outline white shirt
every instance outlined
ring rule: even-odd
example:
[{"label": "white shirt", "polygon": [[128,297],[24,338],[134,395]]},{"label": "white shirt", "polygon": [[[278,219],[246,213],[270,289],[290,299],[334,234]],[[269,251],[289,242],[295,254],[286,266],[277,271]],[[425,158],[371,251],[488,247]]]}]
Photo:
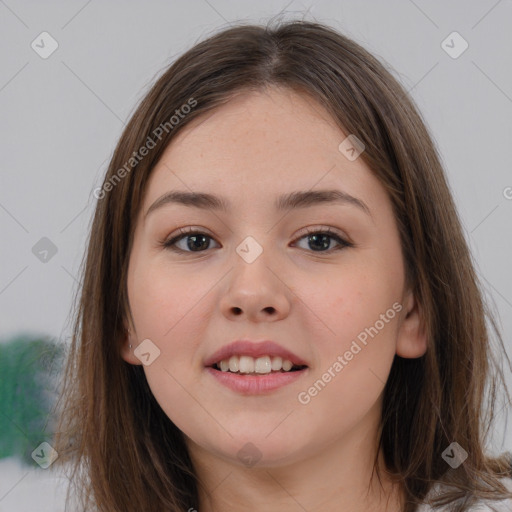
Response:
[{"label": "white shirt", "polygon": [[[507,499],[503,500],[494,500],[490,501],[486,500],[479,500],[478,503],[469,508],[467,512],[512,512],[512,499]],[[443,507],[436,509],[427,504],[423,504],[418,507],[417,512],[448,512],[448,506]],[[504,478],[500,480],[508,490],[512,491],[512,478]],[[439,484],[436,484],[431,492],[432,495],[440,489]]]}]

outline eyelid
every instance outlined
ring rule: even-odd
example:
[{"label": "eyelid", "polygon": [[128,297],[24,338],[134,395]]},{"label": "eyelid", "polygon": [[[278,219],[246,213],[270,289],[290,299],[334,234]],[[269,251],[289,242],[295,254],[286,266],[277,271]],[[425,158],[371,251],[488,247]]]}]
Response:
[{"label": "eyelid", "polygon": [[[308,226],[300,230],[298,234],[294,236],[293,243],[295,243],[309,234],[318,234],[316,233],[326,234],[337,241],[338,247],[324,251],[308,251],[313,253],[329,255],[336,251],[349,247],[355,247],[355,244],[343,233],[336,228],[329,226],[323,226]],[[176,247],[176,243],[187,236],[203,234],[218,243],[213,235],[211,235],[207,229],[192,226],[180,228],[176,232],[158,243],[159,246],[177,252],[194,254],[195,251],[185,251]],[[207,251],[197,251],[198,255],[199,254]]]},{"label": "eyelid", "polygon": [[[206,235],[213,240],[216,238],[206,229],[201,227],[190,226],[180,228],[169,236],[158,242],[158,246],[162,246],[165,248],[171,245],[172,241],[174,244],[187,235],[202,234]],[[183,252],[189,252],[188,250]]]},{"label": "eyelid", "polygon": [[294,239],[295,240],[304,236],[308,234],[319,233],[319,232],[331,235],[334,235],[344,239],[349,243],[348,236],[336,228],[329,226],[324,226],[320,225],[318,226],[308,226],[301,229]]},{"label": "eyelid", "polygon": [[328,235],[331,238],[335,239],[338,246],[328,250],[329,251],[307,251],[316,254],[323,255],[321,254],[329,255],[345,248],[353,248],[355,245],[348,236],[336,228],[329,226],[309,226],[302,229],[294,238],[293,243],[297,242],[308,235],[319,233]]}]

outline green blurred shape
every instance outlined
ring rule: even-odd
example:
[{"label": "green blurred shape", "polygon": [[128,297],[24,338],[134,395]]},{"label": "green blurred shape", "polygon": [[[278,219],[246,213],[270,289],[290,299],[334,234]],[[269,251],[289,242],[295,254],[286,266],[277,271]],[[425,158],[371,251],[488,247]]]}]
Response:
[{"label": "green blurred shape", "polygon": [[31,466],[35,464],[30,454],[44,441],[51,442],[55,422],[51,410],[55,402],[59,375],[62,369],[63,358],[65,351],[64,345],[46,337],[37,338],[25,335],[20,335],[7,341],[0,341],[0,459],[16,455]]}]

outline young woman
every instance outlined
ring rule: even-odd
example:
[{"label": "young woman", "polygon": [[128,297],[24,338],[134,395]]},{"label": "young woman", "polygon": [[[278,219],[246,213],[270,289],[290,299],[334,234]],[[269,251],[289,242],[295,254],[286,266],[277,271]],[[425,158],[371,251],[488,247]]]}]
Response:
[{"label": "young woman", "polygon": [[496,390],[504,383],[501,367],[493,367],[487,311],[438,154],[414,104],[389,71],[358,44],[320,23],[290,22],[273,27],[239,26],[225,30],[190,49],[159,78],[130,120],[115,151],[102,187],[94,191],[98,200],[83,272],[83,284],[63,388],[59,434],[55,440],[60,462],[71,461],[79,510],[120,511],[372,511],[405,512],[439,510],[512,510],[511,454],[493,457],[486,453],[485,435],[493,419]]}]

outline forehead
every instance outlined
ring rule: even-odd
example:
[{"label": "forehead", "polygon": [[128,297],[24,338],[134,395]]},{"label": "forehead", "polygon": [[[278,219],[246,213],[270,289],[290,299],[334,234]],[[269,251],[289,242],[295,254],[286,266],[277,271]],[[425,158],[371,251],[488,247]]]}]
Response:
[{"label": "forehead", "polygon": [[336,125],[334,120],[322,106],[309,97],[287,89],[273,88],[264,90],[240,93],[226,104],[191,121],[184,128],[171,143],[164,154],[163,159],[170,153],[175,161],[185,152],[188,160],[193,156],[199,160],[210,157],[222,158],[222,151],[231,158],[245,160],[256,157],[263,160],[282,156],[285,149],[294,149],[299,151],[299,156],[314,150],[324,152],[330,150],[337,150],[340,138],[345,136]]},{"label": "forehead", "polygon": [[208,191],[233,198],[243,203],[295,190],[306,190],[321,188],[340,188],[352,194],[372,194],[372,188],[381,186],[361,158],[351,161],[340,152],[339,145],[348,137],[324,108],[310,97],[288,89],[272,88],[262,91],[243,92],[224,105],[193,120],[170,143],[152,172],[145,197],[144,210],[164,192],[175,189],[195,191]]}]

